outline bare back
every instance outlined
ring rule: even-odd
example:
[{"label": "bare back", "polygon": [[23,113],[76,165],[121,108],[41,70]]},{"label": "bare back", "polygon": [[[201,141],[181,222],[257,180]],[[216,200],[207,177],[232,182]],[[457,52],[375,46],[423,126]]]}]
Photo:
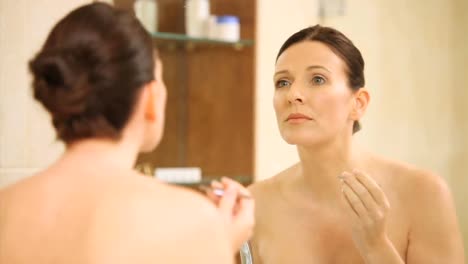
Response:
[{"label": "bare back", "polygon": [[156,263],[232,263],[232,253],[214,207],[204,198],[191,192],[163,184],[130,171],[122,172],[111,169],[107,170],[71,169],[55,166],[47,171],[27,179],[0,191],[0,263]]},{"label": "bare back", "polygon": [[[253,238],[251,242],[255,264],[270,264],[293,263],[298,264],[321,263],[364,263],[352,240],[351,231],[343,209],[340,205],[333,207],[310,200],[292,199],[295,191],[284,188],[289,178],[297,172],[297,164],[272,178],[252,185],[251,190],[256,200],[256,225]],[[463,251],[452,203],[442,180],[435,176],[408,166],[371,156],[363,169],[378,182],[390,201],[391,209],[388,221],[387,234],[405,263],[462,263]]]}]

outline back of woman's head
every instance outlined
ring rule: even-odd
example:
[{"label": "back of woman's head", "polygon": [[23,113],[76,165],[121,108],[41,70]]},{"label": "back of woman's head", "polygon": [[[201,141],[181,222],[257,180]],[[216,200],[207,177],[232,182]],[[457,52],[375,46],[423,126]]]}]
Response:
[{"label": "back of woman's head", "polygon": [[93,3],[74,10],[55,25],[41,50],[30,62],[30,69],[33,75],[33,85],[34,96],[51,113],[53,124],[57,131],[57,137],[68,143],[84,138],[100,137],[118,139],[131,115],[141,87],[154,79],[155,56],[150,36],[132,14],[116,9],[106,4],[100,3]]},{"label": "back of woman's head", "polygon": [[[290,47],[297,43],[305,41],[317,41],[322,43],[329,47],[334,53],[342,59],[346,66],[346,71],[348,79],[348,85],[354,92],[365,86],[364,68],[365,64],[361,53],[351,40],[347,38],[344,34],[333,28],[316,25],[314,26],[305,28],[295,33],[287,39],[280,49],[276,59],[278,59],[282,53]],[[356,121],[353,126],[353,133],[359,131],[361,127],[360,123]]]}]

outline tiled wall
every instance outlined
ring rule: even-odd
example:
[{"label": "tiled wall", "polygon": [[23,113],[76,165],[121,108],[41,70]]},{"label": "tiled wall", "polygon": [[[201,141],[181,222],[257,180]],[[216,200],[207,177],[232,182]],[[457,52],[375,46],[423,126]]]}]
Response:
[{"label": "tiled wall", "polygon": [[468,0],[456,0],[455,10],[454,15],[456,23],[454,25],[453,47],[455,64],[453,85],[454,127],[453,135],[454,149],[454,157],[452,161],[452,170],[449,176],[449,182],[452,188],[457,206],[465,242],[465,254],[468,254],[468,160]]},{"label": "tiled wall", "polygon": [[279,0],[257,0],[256,51],[256,61],[255,122],[255,175],[256,179],[261,179],[269,177],[275,173],[284,169],[298,159],[295,148],[285,143],[281,138],[277,127],[275,114],[273,108],[273,97],[274,91],[273,76],[276,54],[283,43],[292,33],[305,26],[318,23],[317,10],[317,1],[305,0],[291,0],[287,1]]},{"label": "tiled wall", "polygon": [[63,146],[55,141],[55,136],[50,124],[48,114],[31,98],[30,79],[27,68],[27,63],[40,48],[52,26],[56,22],[74,7],[92,1],[78,0],[37,0],[33,1],[25,0],[0,0],[0,147],[0,187],[13,182],[42,168],[54,160],[63,151]]}]

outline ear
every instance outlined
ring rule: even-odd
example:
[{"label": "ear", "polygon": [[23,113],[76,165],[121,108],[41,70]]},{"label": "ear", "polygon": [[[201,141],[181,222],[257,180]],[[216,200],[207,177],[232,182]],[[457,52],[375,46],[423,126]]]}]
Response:
[{"label": "ear", "polygon": [[370,102],[370,96],[369,91],[365,88],[360,88],[359,90],[355,92],[354,97],[354,104],[353,109],[351,115],[352,118],[357,121],[363,117]]},{"label": "ear", "polygon": [[144,86],[146,96],[145,109],[145,119],[149,121],[153,121],[156,119],[155,108],[155,98],[156,94],[155,93],[155,89],[156,81],[152,81]]}]

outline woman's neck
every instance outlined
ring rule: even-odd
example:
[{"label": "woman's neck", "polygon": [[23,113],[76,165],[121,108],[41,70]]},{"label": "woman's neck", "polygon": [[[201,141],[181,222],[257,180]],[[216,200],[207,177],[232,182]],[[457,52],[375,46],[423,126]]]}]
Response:
[{"label": "woman's neck", "polygon": [[83,139],[68,145],[65,153],[62,158],[62,161],[66,163],[70,162],[79,167],[81,163],[84,166],[92,166],[96,168],[105,167],[111,167],[115,169],[126,170],[132,169],[137,157],[139,148],[138,145],[130,140],[125,140],[115,141],[107,139]]},{"label": "woman's neck", "polygon": [[297,183],[297,187],[301,189],[308,196],[315,200],[320,201],[334,202],[339,200],[341,196],[341,184],[338,176],[345,171],[350,171],[359,165],[356,156],[355,151],[353,150],[351,138],[348,140],[336,141],[326,145],[310,147],[298,146],[299,157],[301,161],[298,168]]}]

